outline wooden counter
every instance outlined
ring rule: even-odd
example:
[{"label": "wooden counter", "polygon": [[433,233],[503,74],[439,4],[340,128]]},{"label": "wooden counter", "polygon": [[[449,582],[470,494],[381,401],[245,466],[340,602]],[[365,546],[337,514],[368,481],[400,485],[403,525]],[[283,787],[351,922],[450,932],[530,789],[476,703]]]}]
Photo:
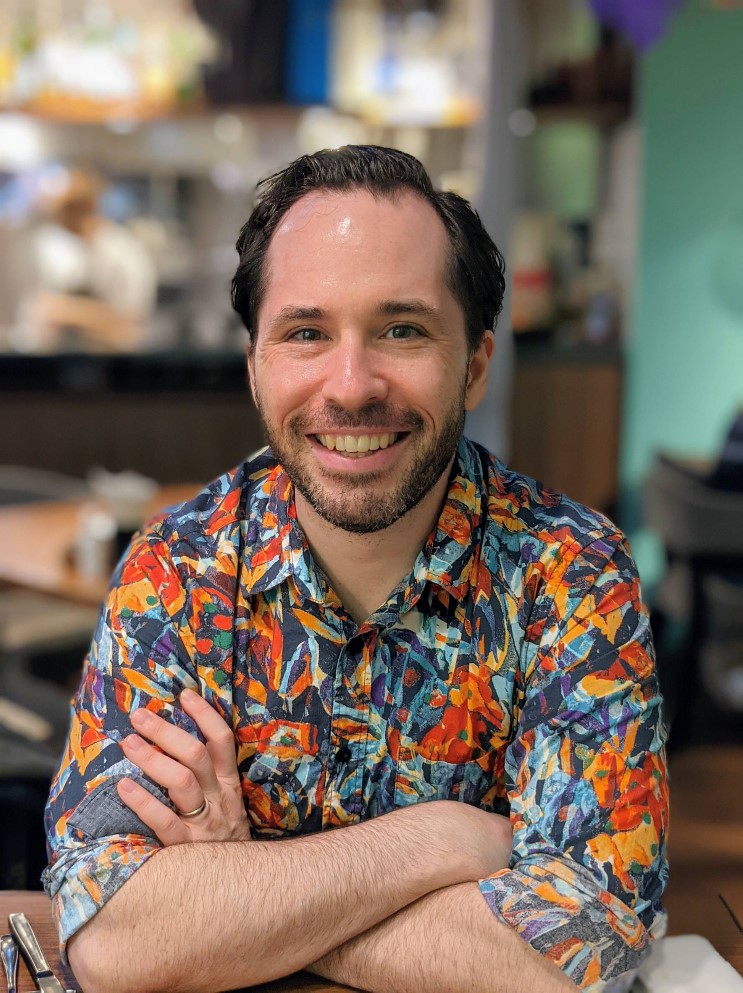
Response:
[{"label": "wooden counter", "polygon": [[[14,505],[0,508],[0,582],[13,586],[28,589],[81,603],[97,606],[103,601],[108,585],[108,576],[91,580],[79,574],[71,563],[69,554],[75,539],[82,501],[67,501]],[[195,494],[199,488],[198,484],[182,484],[162,488],[151,502],[147,516],[153,516],[163,508],[179,503]]]}]

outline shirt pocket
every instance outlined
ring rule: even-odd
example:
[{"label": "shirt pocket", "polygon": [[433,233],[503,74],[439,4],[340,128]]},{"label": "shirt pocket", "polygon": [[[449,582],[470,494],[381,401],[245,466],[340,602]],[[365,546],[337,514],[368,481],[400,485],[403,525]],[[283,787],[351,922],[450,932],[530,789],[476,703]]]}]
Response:
[{"label": "shirt pocket", "polygon": [[251,723],[240,728],[238,735],[238,765],[246,811],[254,837],[270,838],[287,836],[319,830],[321,826],[321,808],[314,802],[324,779],[324,771],[318,747],[316,729],[310,724],[268,719],[260,724]]}]

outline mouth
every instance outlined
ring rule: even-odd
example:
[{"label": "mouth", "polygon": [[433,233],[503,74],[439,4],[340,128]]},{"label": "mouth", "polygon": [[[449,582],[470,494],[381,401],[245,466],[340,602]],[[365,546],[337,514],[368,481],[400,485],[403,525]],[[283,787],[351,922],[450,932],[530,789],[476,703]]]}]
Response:
[{"label": "mouth", "polygon": [[408,432],[379,432],[365,435],[353,435],[333,433],[315,434],[314,438],[320,445],[329,450],[343,453],[347,456],[357,459],[367,457],[375,452],[392,447],[408,434]]}]

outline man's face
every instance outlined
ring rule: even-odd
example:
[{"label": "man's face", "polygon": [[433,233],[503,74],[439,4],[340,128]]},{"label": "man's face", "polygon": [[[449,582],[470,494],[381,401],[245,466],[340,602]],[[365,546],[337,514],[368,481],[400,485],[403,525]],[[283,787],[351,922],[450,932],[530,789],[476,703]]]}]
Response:
[{"label": "man's face", "polygon": [[469,357],[462,309],[445,284],[448,240],[442,223],[431,206],[413,194],[404,193],[394,200],[373,197],[365,191],[342,193],[322,191],[306,195],[287,212],[271,239],[266,260],[266,291],[258,314],[256,339],[249,360],[252,392],[271,446],[302,497],[323,519],[349,532],[364,533],[385,529],[421,502],[450,467],[464,423],[464,411],[475,406],[484,392],[493,336],[488,333],[479,349]]}]

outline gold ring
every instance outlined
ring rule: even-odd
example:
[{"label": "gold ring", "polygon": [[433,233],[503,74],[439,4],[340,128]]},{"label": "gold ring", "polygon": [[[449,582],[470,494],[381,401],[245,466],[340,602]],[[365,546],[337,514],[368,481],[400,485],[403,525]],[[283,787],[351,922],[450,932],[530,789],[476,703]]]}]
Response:
[{"label": "gold ring", "polygon": [[205,797],[200,806],[194,810],[189,812],[184,812],[180,810],[176,807],[176,811],[180,817],[188,818],[192,818],[198,816],[203,813],[206,808],[207,803]]}]

